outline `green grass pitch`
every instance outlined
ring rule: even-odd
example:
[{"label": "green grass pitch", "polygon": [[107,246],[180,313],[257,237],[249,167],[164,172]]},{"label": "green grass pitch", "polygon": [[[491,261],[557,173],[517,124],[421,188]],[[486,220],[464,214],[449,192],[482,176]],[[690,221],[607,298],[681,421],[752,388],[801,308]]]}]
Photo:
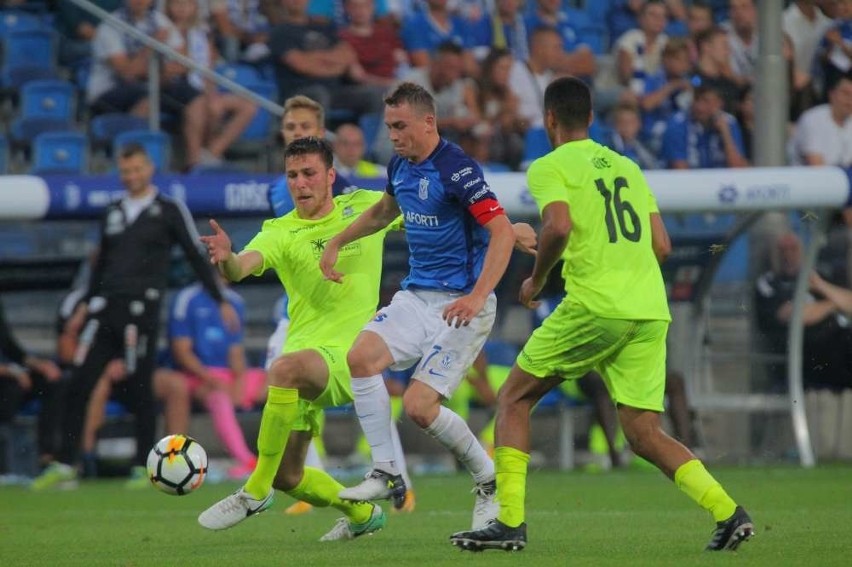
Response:
[{"label": "green grass pitch", "polygon": [[318,543],[318,539],[340,515],[334,510],[316,510],[306,516],[289,517],[281,513],[292,499],[280,494],[271,510],[225,532],[207,532],[196,524],[196,514],[235,488],[232,484],[207,485],[186,497],[172,497],[153,490],[126,491],[120,482],[86,482],[77,490],[36,494],[19,487],[0,488],[0,565],[223,566],[229,565],[380,566],[614,565],[772,565],[804,565],[810,567],[852,565],[852,466],[831,466],[808,470],[791,467],[712,469],[731,494],[751,512],[758,534],[735,554],[711,554],[702,551],[711,534],[712,520],[664,477],[652,471],[629,471],[596,475],[532,470],[527,491],[528,548],[521,552],[490,551],[478,554],[458,551],[448,543],[448,534],[469,526],[472,500],[470,479],[462,475],[416,477],[417,508],[413,514],[391,514],[387,528],[375,535],[344,543]]}]

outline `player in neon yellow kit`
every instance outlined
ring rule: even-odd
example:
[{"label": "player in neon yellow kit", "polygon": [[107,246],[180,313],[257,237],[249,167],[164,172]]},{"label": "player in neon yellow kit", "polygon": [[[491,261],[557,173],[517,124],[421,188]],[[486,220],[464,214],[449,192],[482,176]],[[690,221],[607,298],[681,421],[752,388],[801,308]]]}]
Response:
[{"label": "player in neon yellow kit", "polygon": [[733,549],[754,534],[751,519],[731,498],[691,452],[659,427],[665,386],[666,337],[670,316],[659,264],[672,248],[654,198],[638,165],[588,138],[588,128],[592,119],[590,90],[582,81],[568,76],[552,81],[544,95],[545,124],[554,150],[532,164],[527,173],[528,186],[543,216],[539,249],[532,275],[521,284],[520,302],[532,309],[552,267],[563,257],[566,297],[529,338],[498,395],[495,460],[499,517],[481,530],[459,532],[451,536],[451,542],[465,550],[523,549],[527,543],[524,504],[529,448],[530,412],[539,399],[565,379],[576,379],[592,369],[600,372],[618,409],[619,421],[635,453],[650,461],[675,482],[676,486],[712,514],[717,524],[707,550]]},{"label": "player in neon yellow kit", "polygon": [[[377,504],[344,502],[337,495],[344,487],[322,470],[304,466],[305,454],[322,408],[346,404],[353,401],[345,355],[366,321],[374,315],[379,297],[384,230],[341,249],[340,261],[347,264],[347,277],[342,286],[324,279],[317,264],[325,243],[381,198],[382,192],[359,190],[333,198],[330,190],[335,176],[330,145],[319,138],[304,138],[289,143],[284,152],[287,179],[296,209],[285,216],[268,220],[240,254],[233,254],[229,237],[213,220],[214,235],[202,237],[211,259],[229,280],[235,281],[273,269],[290,295],[290,327],[282,355],[270,366],[268,399],[264,408],[258,438],[258,464],[245,486],[199,515],[199,523],[207,529],[226,529],[271,506],[274,488],[319,507],[333,506],[345,514],[320,541],[343,540],[374,532],[386,525],[386,515]],[[399,227],[395,222],[387,230]]]}]

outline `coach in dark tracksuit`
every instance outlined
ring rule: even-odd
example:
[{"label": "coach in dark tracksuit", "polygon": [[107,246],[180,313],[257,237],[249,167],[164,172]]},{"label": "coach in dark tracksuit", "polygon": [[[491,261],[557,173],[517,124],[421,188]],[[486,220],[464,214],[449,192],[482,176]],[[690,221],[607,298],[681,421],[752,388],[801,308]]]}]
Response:
[{"label": "coach in dark tracksuit", "polygon": [[[154,169],[143,147],[131,144],[121,151],[118,161],[119,176],[128,194],[106,208],[101,227],[100,248],[85,298],[66,324],[80,330],[80,340],[75,357],[59,462],[73,466],[78,460],[87,401],[106,364],[112,359],[122,358],[126,366],[127,378],[115,386],[129,390],[123,398],[128,400],[136,419],[136,459],[133,465],[144,466],[147,455],[155,440],[156,414],[151,382],[155,365],[161,300],[166,289],[172,248],[176,243],[180,246],[206,289],[219,304],[225,321],[238,326],[238,320],[229,303],[225,301],[211,268],[199,251],[199,239],[192,219],[184,204],[160,193],[151,183]],[[43,489],[44,483],[35,482],[36,486]]]}]

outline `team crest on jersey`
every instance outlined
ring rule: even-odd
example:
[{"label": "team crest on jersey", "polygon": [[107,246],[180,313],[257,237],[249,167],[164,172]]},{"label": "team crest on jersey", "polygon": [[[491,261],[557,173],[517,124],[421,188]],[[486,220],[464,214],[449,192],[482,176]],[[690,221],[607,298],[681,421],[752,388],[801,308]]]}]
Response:
[{"label": "team crest on jersey", "polygon": [[342,214],[342,218],[346,218],[350,216],[354,213],[353,209],[351,206],[347,206],[343,209]]},{"label": "team crest on jersey", "polygon": [[419,188],[418,195],[421,200],[428,200],[428,190],[429,180],[426,178],[421,178],[419,184]]},{"label": "team crest on jersey", "polygon": [[321,256],[324,250],[325,246],[329,239],[320,238],[316,239],[310,241],[310,243],[314,256],[317,257]]},{"label": "team crest on jersey", "polygon": [[124,214],[118,209],[113,209],[108,213],[106,220],[106,225],[104,231],[106,235],[112,235],[121,233],[125,229]]},{"label": "team crest on jersey", "polygon": [[148,208],[148,214],[152,217],[157,217],[162,214],[162,210],[158,202],[153,202]]}]

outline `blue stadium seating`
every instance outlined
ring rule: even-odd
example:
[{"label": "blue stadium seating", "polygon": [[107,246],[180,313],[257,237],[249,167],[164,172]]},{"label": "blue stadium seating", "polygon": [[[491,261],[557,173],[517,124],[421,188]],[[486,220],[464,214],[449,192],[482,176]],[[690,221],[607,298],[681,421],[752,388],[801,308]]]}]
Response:
[{"label": "blue stadium seating", "polygon": [[28,147],[36,136],[44,132],[55,131],[70,131],[75,129],[74,118],[76,114],[76,92],[73,84],[60,80],[46,80],[42,81],[31,81],[24,85],[20,93],[19,116],[10,124],[10,137],[15,144],[19,146]]},{"label": "blue stadium seating", "polygon": [[531,127],[526,132],[524,144],[524,152],[522,160],[521,169],[524,170],[537,158],[547,154],[551,151],[551,146],[546,131],[543,127]]},{"label": "blue stadium seating", "polygon": [[[259,107],[252,120],[235,143],[228,148],[225,156],[264,156],[263,166],[268,166],[271,160],[271,151],[274,147],[270,142],[272,133],[277,124],[273,119],[273,115],[266,109]],[[274,83],[265,81],[243,85],[248,89],[272,101],[277,100],[277,88]]]},{"label": "blue stadium seating", "polygon": [[4,83],[4,87],[9,88],[5,81],[12,77],[13,69],[22,67],[50,69],[56,69],[56,33],[49,29],[13,30],[3,37],[3,59],[2,76]]},{"label": "blue stadium seating", "polygon": [[25,84],[32,81],[41,80],[59,80],[60,76],[57,68],[25,65],[20,66],[4,67],[0,73],[0,82],[5,90],[15,90],[19,89]]},{"label": "blue stadium seating", "polygon": [[77,132],[48,132],[37,135],[33,141],[33,160],[32,173],[37,174],[65,173],[74,174],[86,173],[88,168],[88,139],[84,134]]},{"label": "blue stadium seating", "polygon": [[40,18],[36,15],[18,10],[2,10],[0,13],[0,38],[4,38],[14,31],[27,31],[41,29],[43,26]]},{"label": "blue stadium seating", "polygon": [[49,118],[73,122],[76,115],[76,108],[77,100],[75,86],[69,82],[61,80],[39,80],[28,82],[22,87],[19,114],[23,118],[37,117],[42,118]]},{"label": "blue stadium seating", "polygon": [[94,149],[98,149],[102,148],[111,151],[113,142],[116,136],[123,132],[134,130],[143,130],[147,129],[147,120],[143,118],[124,113],[107,113],[96,116],[92,118],[89,125],[90,140]]},{"label": "blue stadium seating", "polygon": [[221,64],[215,67],[215,71],[227,78],[241,85],[246,86],[257,83],[263,82],[263,78],[257,68],[251,65],[238,63],[236,64]]},{"label": "blue stadium seating", "polygon": [[170,149],[170,139],[168,135],[160,131],[142,130],[131,130],[120,133],[114,138],[113,145],[113,155],[118,155],[123,147],[131,143],[137,143],[143,146],[154,164],[158,172],[163,172],[168,171],[169,167]]}]

